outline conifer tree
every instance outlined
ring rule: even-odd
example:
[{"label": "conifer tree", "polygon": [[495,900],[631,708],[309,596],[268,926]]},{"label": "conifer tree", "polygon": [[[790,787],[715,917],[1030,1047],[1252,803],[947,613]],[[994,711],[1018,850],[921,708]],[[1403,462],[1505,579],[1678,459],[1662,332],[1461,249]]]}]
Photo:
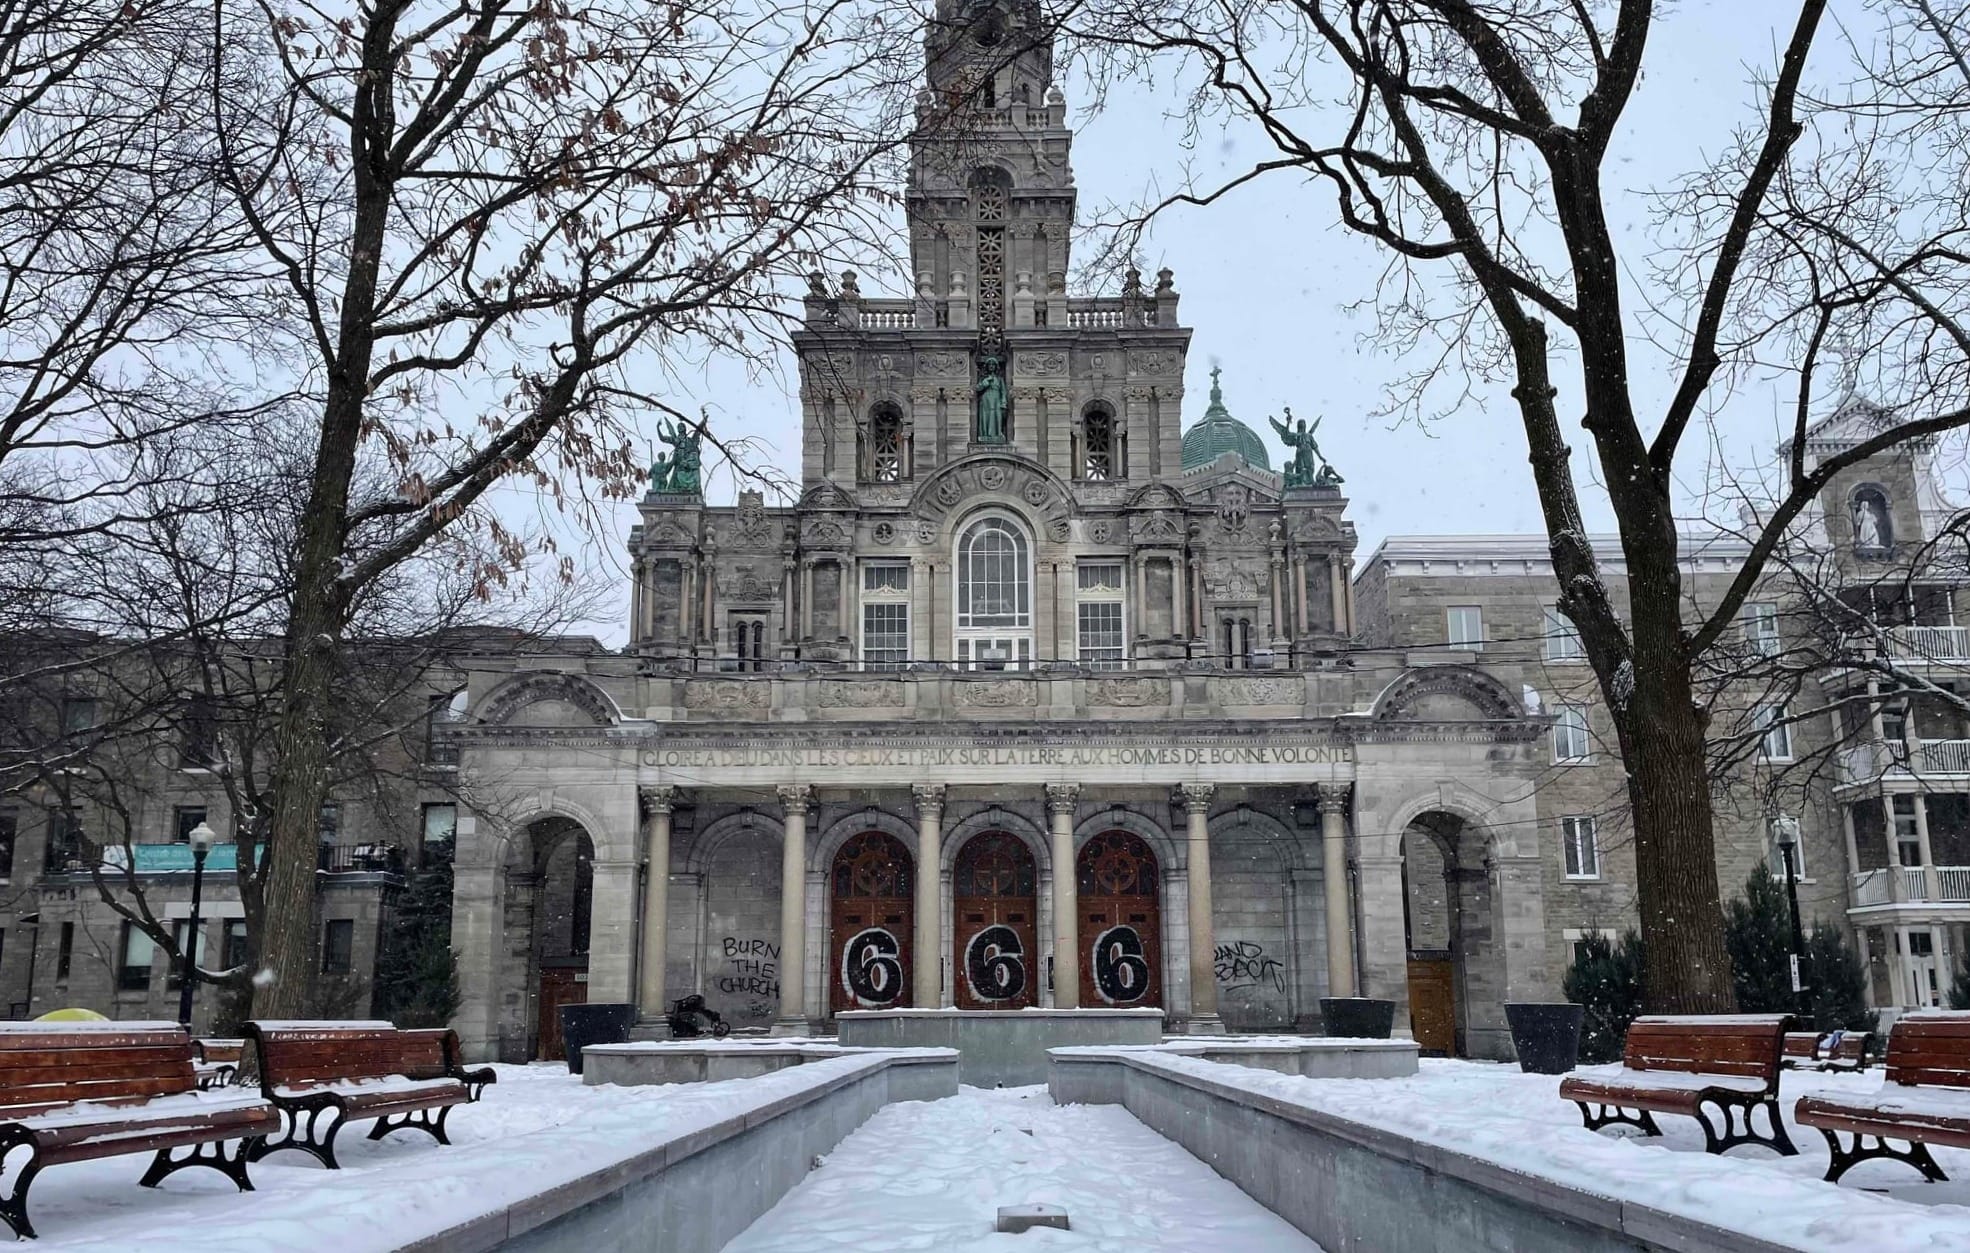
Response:
[{"label": "conifer tree", "polygon": [[1599,934],[1589,934],[1580,940],[1574,960],[1562,979],[1566,998],[1584,1007],[1579,1059],[1586,1062],[1609,1062],[1621,1058],[1628,1026],[1643,1008],[1643,943],[1638,933],[1630,928],[1616,943]]},{"label": "conifer tree", "polygon": [[375,1012],[402,1028],[446,1026],[460,1003],[456,955],[451,946],[452,900],[452,841],[428,842],[400,895],[378,959],[375,989]]},{"label": "conifer tree", "polygon": [[1820,920],[1807,936],[1807,967],[1811,972],[1811,990],[1814,1012],[1814,1030],[1821,1032],[1835,1030],[1870,1031],[1875,1028],[1878,1015],[1867,1007],[1865,997],[1866,973],[1859,956],[1842,928]]},{"label": "conifer tree", "polygon": [[1798,1003],[1790,979],[1790,948],[1791,920],[1785,890],[1762,862],[1747,880],[1743,895],[1729,901],[1725,911],[1725,939],[1732,966],[1734,987],[1739,1008],[1746,1013],[1780,1013],[1793,1011]]}]

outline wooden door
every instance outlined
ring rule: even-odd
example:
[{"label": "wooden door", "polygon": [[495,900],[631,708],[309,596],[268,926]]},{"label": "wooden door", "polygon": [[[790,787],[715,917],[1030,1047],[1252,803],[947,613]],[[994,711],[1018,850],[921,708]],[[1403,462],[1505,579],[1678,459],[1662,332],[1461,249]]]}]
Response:
[{"label": "wooden door", "polygon": [[1160,913],[1158,895],[1159,870],[1153,853],[1141,839],[1125,831],[1116,830],[1097,835],[1082,847],[1076,867],[1082,945],[1080,1004],[1085,1007],[1152,1007],[1161,1005]]},{"label": "wooden door", "polygon": [[953,939],[954,1001],[960,1009],[1017,1009],[1037,1005],[1037,872],[1032,853],[1019,838],[1003,832],[987,832],[970,838],[956,857],[953,885]]},{"label": "wooden door", "polygon": [[564,1052],[559,1010],[562,1005],[585,1003],[587,990],[584,970],[568,966],[544,967],[540,969],[538,1040],[536,1057],[543,1060],[562,1060]]},{"label": "wooden door", "polygon": [[914,918],[912,862],[902,842],[883,832],[869,832],[850,838],[835,855],[831,870],[831,1011],[893,1008],[910,1004],[912,940]]},{"label": "wooden door", "polygon": [[1452,1056],[1456,1049],[1456,1019],[1454,961],[1446,958],[1421,959],[1412,957],[1407,961],[1407,980],[1413,1038],[1424,1053],[1437,1056]]}]

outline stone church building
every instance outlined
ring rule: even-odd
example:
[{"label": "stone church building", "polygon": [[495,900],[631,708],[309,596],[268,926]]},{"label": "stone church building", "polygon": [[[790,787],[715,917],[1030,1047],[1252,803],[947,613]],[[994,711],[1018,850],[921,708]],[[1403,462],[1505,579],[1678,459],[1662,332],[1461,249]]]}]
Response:
[{"label": "stone church building", "polygon": [[[1553,996],[1563,958],[1543,917],[1550,848],[1536,809],[1549,721],[1527,712],[1517,683],[1471,665],[1468,653],[1359,653],[1355,537],[1341,478],[1306,437],[1282,475],[1214,381],[1205,414],[1185,433],[1183,380],[1191,339],[1171,272],[1127,277],[1115,296],[1071,297],[1064,291],[1076,198],[1065,106],[1045,43],[1026,45],[1016,5],[1002,19],[931,28],[926,47],[931,92],[970,92],[980,105],[960,131],[916,145],[906,194],[916,297],[881,300],[815,274],[797,335],[804,426],[800,498],[784,508],[744,491],[735,507],[709,507],[696,491],[652,491],[630,538],[635,582],[630,645],[620,656],[530,657],[516,674],[477,674],[456,740],[462,777],[500,803],[459,823],[455,930],[467,1000],[457,1024],[476,1055],[533,1056],[561,999],[635,1000],[647,1020],[693,991],[737,1025],[812,1031],[850,1007],[1159,1006],[1191,1029],[1312,1029],[1326,994],[1407,995],[1412,966],[1406,918],[1436,927],[1419,975],[1441,1049],[1504,1053],[1503,1000]],[[582,953],[544,934],[557,878],[577,877]],[[1431,878],[1405,901],[1404,841],[1427,843]]]}]

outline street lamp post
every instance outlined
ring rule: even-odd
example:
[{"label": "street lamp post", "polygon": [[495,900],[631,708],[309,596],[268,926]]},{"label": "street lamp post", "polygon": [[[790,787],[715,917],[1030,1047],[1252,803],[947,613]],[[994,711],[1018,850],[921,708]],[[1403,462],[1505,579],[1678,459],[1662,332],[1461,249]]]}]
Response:
[{"label": "street lamp post", "polygon": [[200,821],[188,834],[194,864],[191,907],[183,960],[179,1014],[179,1020],[189,1033],[191,1027],[199,930],[203,872],[207,857],[217,835],[206,822]]},{"label": "street lamp post", "polygon": [[1797,891],[1795,857],[1799,836],[1799,824],[1795,818],[1781,814],[1773,820],[1774,836],[1783,860],[1790,915],[1791,943],[1790,961],[1792,985],[1798,1014],[1810,1025],[1813,1015],[1810,994],[1804,969],[1805,949]]}]

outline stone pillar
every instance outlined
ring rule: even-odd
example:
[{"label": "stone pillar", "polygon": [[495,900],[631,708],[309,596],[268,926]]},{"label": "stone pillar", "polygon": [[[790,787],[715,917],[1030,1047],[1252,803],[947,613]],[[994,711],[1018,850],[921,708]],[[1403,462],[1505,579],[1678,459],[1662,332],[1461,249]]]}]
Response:
[{"label": "stone pillar", "polygon": [[667,939],[667,915],[672,815],[677,789],[669,786],[645,786],[638,791],[646,827],[645,866],[639,957],[637,967],[637,1002],[641,1021],[662,1021],[665,1014],[665,986]]},{"label": "stone pillar", "polygon": [[1330,552],[1328,556],[1331,610],[1334,631],[1338,634],[1346,634],[1348,613],[1346,605],[1346,587],[1339,552]]},{"label": "stone pillar", "polygon": [[781,1012],[771,1031],[776,1035],[805,1035],[809,1030],[805,1000],[805,935],[806,919],[805,896],[805,856],[807,813],[812,794],[811,784],[782,785],[776,789],[785,811],[784,822],[781,895]]},{"label": "stone pillar", "polygon": [[1295,553],[1292,562],[1293,582],[1291,590],[1297,626],[1296,638],[1304,637],[1309,632],[1309,614],[1306,593],[1306,560],[1303,554]]},{"label": "stone pillar", "polygon": [[782,583],[783,591],[780,642],[783,655],[797,641],[795,561],[790,555],[782,558]]},{"label": "stone pillar", "polygon": [[1284,562],[1281,554],[1276,551],[1270,556],[1270,591],[1271,629],[1269,641],[1275,644],[1285,639],[1288,633],[1284,609]]},{"label": "stone pillar", "polygon": [[914,879],[913,989],[912,1006],[919,1009],[941,1008],[941,960],[943,949],[939,885],[941,881],[941,823],[946,789],[943,784],[918,785],[912,789],[918,815],[918,838]]},{"label": "stone pillar", "polygon": [[1225,1029],[1217,1011],[1208,820],[1215,784],[1193,783],[1182,785],[1180,793],[1187,815],[1187,864],[1190,991],[1190,1033],[1219,1034]]},{"label": "stone pillar", "polygon": [[1055,1008],[1077,1008],[1079,996],[1077,870],[1074,845],[1074,820],[1080,788],[1078,784],[1048,784],[1045,789],[1051,822],[1051,865],[1053,901],[1053,1004]]},{"label": "stone pillar", "polygon": [[1881,802],[1884,812],[1887,845],[1889,880],[1889,898],[1892,903],[1904,900],[1904,882],[1900,870],[1902,866],[1900,841],[1897,833],[1892,794],[1884,790],[1881,796]]},{"label": "stone pillar", "polygon": [[1318,804],[1321,816],[1329,997],[1351,997],[1356,995],[1355,972],[1346,868],[1345,820],[1348,809],[1348,787],[1330,784],[1319,787]]},{"label": "stone pillar", "polygon": [[[1926,798],[1918,792],[1913,798],[1919,847],[1920,863],[1923,872],[1925,899],[1932,901],[1941,900],[1939,873],[1935,865],[1926,813]],[[1913,718],[1908,721],[1913,725]]]}]

